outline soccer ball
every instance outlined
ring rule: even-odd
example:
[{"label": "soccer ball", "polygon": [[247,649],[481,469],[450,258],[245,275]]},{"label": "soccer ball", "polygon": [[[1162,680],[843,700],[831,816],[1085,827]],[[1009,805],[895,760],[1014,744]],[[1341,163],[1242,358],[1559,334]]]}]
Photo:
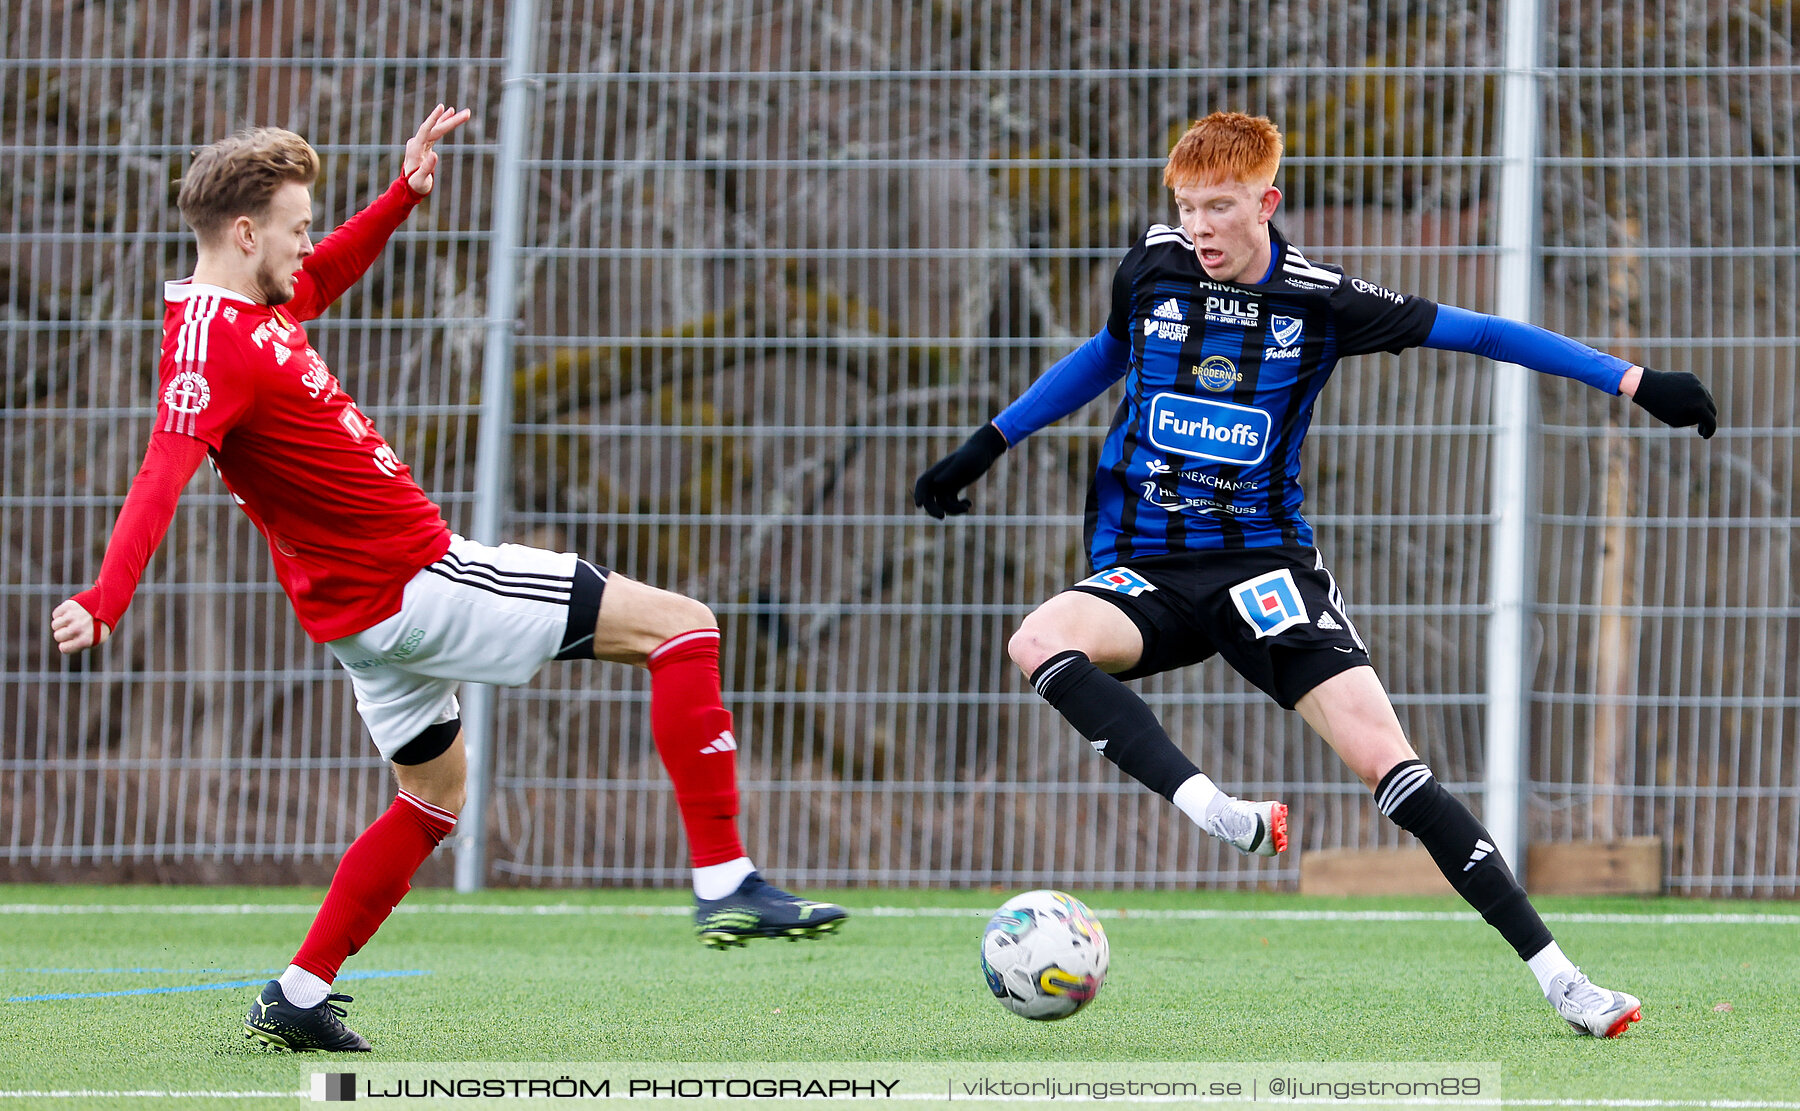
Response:
[{"label": "soccer ball", "polygon": [[1057,1020],[1073,1014],[1097,996],[1109,964],[1109,945],[1102,927],[1084,903],[1060,891],[1038,890],[1021,894],[1007,901],[987,923],[982,942],[981,965],[991,992],[1006,1009],[1031,1020]]}]

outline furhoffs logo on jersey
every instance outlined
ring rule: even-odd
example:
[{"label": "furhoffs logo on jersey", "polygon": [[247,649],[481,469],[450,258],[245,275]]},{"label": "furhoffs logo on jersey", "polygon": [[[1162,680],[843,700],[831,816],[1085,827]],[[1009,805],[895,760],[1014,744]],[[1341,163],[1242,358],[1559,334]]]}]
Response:
[{"label": "furhoffs logo on jersey", "polygon": [[1243,376],[1231,359],[1221,355],[1211,355],[1191,369],[1202,387],[1213,392],[1228,392],[1243,381]]},{"label": "furhoffs logo on jersey", "polygon": [[1260,638],[1276,635],[1290,627],[1308,622],[1308,617],[1289,569],[1283,568],[1234,586],[1230,591],[1235,607]]},{"label": "furhoffs logo on jersey", "polygon": [[1301,318],[1278,315],[1273,315],[1270,322],[1270,339],[1276,347],[1291,347],[1299,342],[1303,333],[1303,322]]},{"label": "furhoffs logo on jersey", "polygon": [[1205,302],[1205,314],[1207,322],[1235,325],[1248,328],[1258,327],[1260,321],[1260,305],[1254,301],[1247,301],[1237,297],[1208,295]]},{"label": "furhoffs logo on jersey", "polygon": [[1241,466],[1259,464],[1266,454],[1273,420],[1264,410],[1207,399],[1164,392],[1153,397],[1150,409],[1149,439],[1156,448],[1192,457]]}]

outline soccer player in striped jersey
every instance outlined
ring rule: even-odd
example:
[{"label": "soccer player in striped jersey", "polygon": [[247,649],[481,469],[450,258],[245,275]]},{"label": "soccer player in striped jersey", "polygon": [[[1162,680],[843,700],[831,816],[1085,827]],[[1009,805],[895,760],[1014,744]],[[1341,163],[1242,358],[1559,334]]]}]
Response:
[{"label": "soccer player in striped jersey", "polygon": [[438,105],[406,144],[400,175],[379,198],[314,247],[309,234],[318,157],[301,136],[273,127],[242,132],[200,150],[183,182],[178,204],[199,241],[194,276],[167,283],[159,401],[146,454],[112,532],[96,585],[55,608],[51,633],[64,655],[95,647],[116,629],[192,475],[206,458],[268,543],[277,575],[309,637],[328,646],[350,675],[361,716],[399,783],[395,802],[348,849],[305,941],[284,974],[264,988],[245,1021],[246,1035],[285,1050],[364,1051],[370,1043],[340,1022],[347,997],[330,993],[343,961],[364,946],[407,891],[414,872],[453,829],[465,799],[466,760],[455,693],[460,680],[521,685],[552,659],[602,659],[649,669],[652,731],[688,834],[700,940],[717,948],[759,937],[819,937],[838,928],[843,908],[796,898],[762,881],[739,841],[733,717],[722,705],[717,622],[705,604],[609,572],[577,556],[508,544],[492,547],[455,536],[394,451],[307,340],[303,322],[321,314],[369,268],[403,220],[434,189],[437,144],[470,115]]},{"label": "soccer player in striped jersey", "polygon": [[1420,346],[1480,354],[1628,395],[1655,418],[1714,435],[1715,402],[1695,375],[1642,368],[1539,328],[1396,293],[1307,258],[1273,227],[1282,136],[1269,119],[1217,112],[1195,123],[1173,147],[1164,172],[1180,217],[1178,226],[1153,225],[1126,254],[1115,276],[1107,325],[916,481],[914,502],[939,519],[969,510],[960,493],[1023,437],[1081,408],[1123,377],[1126,391],[1105,440],[1087,501],[1086,531],[1092,574],[1029,614],[1008,648],[1038,692],[1105,756],[1212,834],[1247,853],[1275,855],[1287,845],[1287,806],[1275,801],[1247,802],[1224,793],[1179,750],[1145,703],[1123,682],[1219,656],[1281,705],[1298,711],[1372,791],[1381,812],[1420,839],[1453,887],[1515,947],[1560,1015],[1582,1034],[1615,1037],[1641,1016],[1638,999],[1594,986],[1562,953],[1477,818],[1441,786],[1410,746],[1301,511],[1300,452],[1316,399],[1341,357]]}]

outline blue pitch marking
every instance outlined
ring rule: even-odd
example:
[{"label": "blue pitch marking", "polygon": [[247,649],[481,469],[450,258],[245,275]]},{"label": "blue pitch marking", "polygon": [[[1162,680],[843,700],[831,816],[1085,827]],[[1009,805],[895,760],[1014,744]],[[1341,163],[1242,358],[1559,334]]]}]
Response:
[{"label": "blue pitch marking", "polygon": [[[253,987],[261,987],[267,980],[243,980],[216,983],[84,993],[59,993],[11,997],[5,1002],[14,1003],[135,996]],[[429,970],[396,970],[392,971],[365,971],[342,973],[337,980],[356,980],[420,976],[430,974]]]}]

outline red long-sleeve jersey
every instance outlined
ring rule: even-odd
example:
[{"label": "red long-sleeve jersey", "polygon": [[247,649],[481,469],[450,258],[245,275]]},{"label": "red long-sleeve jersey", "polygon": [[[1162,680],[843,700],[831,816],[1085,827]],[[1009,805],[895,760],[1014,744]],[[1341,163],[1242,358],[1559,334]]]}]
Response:
[{"label": "red long-sleeve jersey", "polygon": [[405,582],[448,550],[451,534],[439,511],[307,340],[301,322],[318,316],[369,268],[394,231],[421,199],[402,179],[321,242],[302,267],[292,300],[285,306],[262,305],[237,292],[184,280],[166,282],[159,401],[148,452],[117,521],[95,587],[74,599],[111,628],[128,608],[149,557],[166,532],[182,488],[208,453],[230,492],[268,542],[279,579],[309,637],[322,643],[359,632],[398,612]]}]

